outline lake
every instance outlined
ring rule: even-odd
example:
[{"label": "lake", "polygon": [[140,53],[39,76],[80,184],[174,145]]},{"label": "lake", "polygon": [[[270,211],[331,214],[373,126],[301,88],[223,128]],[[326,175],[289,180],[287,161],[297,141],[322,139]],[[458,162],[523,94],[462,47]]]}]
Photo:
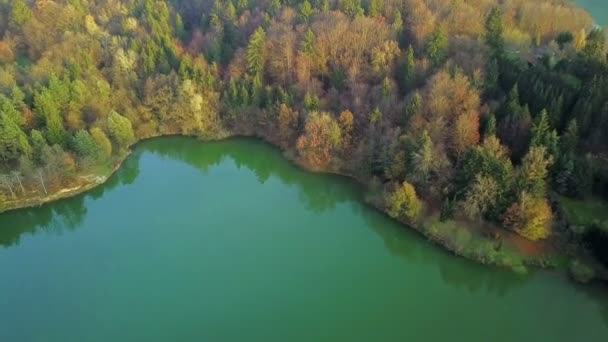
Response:
[{"label": "lake", "polygon": [[576,0],[576,4],[581,7],[587,10],[593,17],[597,23],[599,25],[603,26],[608,24],[608,1],[604,0]]},{"label": "lake", "polygon": [[362,203],[362,190],[347,178],[304,172],[288,162],[279,151],[261,141],[243,138],[210,143],[184,138],[162,138],[141,143],[119,171],[106,184],[86,194],[41,207],[2,214],[0,218],[0,341],[80,341],[477,341],[608,341],[608,288],[575,286],[561,271],[536,271],[527,275],[481,266],[446,252]]}]

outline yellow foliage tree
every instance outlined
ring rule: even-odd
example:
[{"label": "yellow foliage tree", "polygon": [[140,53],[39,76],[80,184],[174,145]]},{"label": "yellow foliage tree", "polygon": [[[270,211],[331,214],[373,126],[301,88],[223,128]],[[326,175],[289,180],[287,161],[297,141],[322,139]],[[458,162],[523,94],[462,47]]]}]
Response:
[{"label": "yellow foliage tree", "polygon": [[505,226],[509,227],[524,237],[533,241],[545,239],[550,235],[553,216],[551,208],[545,198],[535,198],[524,192],[520,196],[519,201],[513,204],[507,211],[505,215],[504,222]]},{"label": "yellow foliage tree", "polygon": [[582,50],[586,45],[587,34],[585,29],[583,27],[576,35],[573,44],[574,48],[578,51],[582,51]]},{"label": "yellow foliage tree", "polygon": [[419,218],[423,208],[423,204],[417,195],[414,186],[406,181],[401,185],[387,198],[388,213],[392,218],[403,219],[410,223],[415,223]]}]

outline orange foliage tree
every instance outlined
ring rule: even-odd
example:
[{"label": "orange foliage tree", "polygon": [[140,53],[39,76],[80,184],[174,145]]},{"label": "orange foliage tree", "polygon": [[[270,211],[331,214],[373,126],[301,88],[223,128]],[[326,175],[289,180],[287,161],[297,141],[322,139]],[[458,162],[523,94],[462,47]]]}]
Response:
[{"label": "orange foliage tree", "polygon": [[297,145],[298,152],[305,162],[311,167],[315,169],[322,169],[328,166],[331,161],[332,156],[332,152],[340,147],[342,142],[342,133],[339,125],[333,117],[328,113],[313,112],[308,116],[304,134],[298,138]]}]

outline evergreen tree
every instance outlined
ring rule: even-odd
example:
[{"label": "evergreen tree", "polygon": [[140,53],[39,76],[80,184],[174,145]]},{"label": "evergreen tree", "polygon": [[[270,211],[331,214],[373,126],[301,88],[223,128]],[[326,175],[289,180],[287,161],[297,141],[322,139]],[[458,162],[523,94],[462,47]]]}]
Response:
[{"label": "evergreen tree", "polygon": [[322,0],[322,12],[325,14],[329,13],[331,10],[331,5],[330,0]]},{"label": "evergreen tree", "polygon": [[46,140],[41,132],[35,129],[30,132],[30,138],[32,150],[32,159],[36,164],[41,162],[43,148],[48,145]]},{"label": "evergreen tree", "polygon": [[85,130],[80,130],[73,136],[73,147],[80,157],[84,159],[96,160],[100,157],[100,153],[99,149],[93,140],[90,134]]},{"label": "evergreen tree", "polygon": [[550,133],[550,129],[548,117],[548,113],[546,110],[542,110],[538,116],[531,130],[532,135],[531,136],[531,146],[539,146],[544,145],[547,141]]},{"label": "evergreen tree", "polygon": [[26,97],[24,92],[17,86],[14,86],[11,91],[12,102],[14,105],[18,110],[22,110],[26,108],[27,106],[25,102]]},{"label": "evergreen tree", "polygon": [[498,112],[499,116],[497,131],[497,136],[511,149],[513,160],[521,160],[527,151],[529,144],[531,125],[532,127],[532,120],[528,107],[520,105],[518,87],[516,84],[508,94],[506,102],[501,107]]},{"label": "evergreen tree", "polygon": [[361,0],[339,0],[339,2],[340,10],[348,16],[352,18],[359,16],[363,16],[364,15],[364,11],[361,2]]},{"label": "evergreen tree", "polygon": [[520,101],[519,88],[517,84],[515,84],[508,94],[505,103],[501,112],[501,117],[514,113],[521,112],[523,108],[522,107]]},{"label": "evergreen tree", "polygon": [[182,18],[179,14],[176,15],[175,24],[175,31],[176,35],[180,40],[184,40],[186,37],[186,33],[184,25]]},{"label": "evergreen tree", "polygon": [[54,111],[46,113],[45,117],[46,131],[45,131],[48,142],[53,145],[56,144],[61,146],[65,145],[67,137],[67,133],[63,125],[63,121],[59,113]]},{"label": "evergreen tree", "polygon": [[490,97],[495,95],[498,91],[499,86],[498,81],[499,83],[499,75],[500,73],[498,61],[496,58],[492,58],[487,66],[486,71],[484,84],[484,88],[486,96]]},{"label": "evergreen tree", "polygon": [[536,120],[531,129],[531,137],[530,146],[533,147],[539,146],[543,146],[547,149],[548,153],[552,156],[559,156],[559,138],[555,130],[551,130],[549,122],[548,113],[545,109],[539,115]]},{"label": "evergreen tree", "polygon": [[419,92],[415,92],[414,94],[409,100],[406,106],[405,111],[404,121],[404,125],[408,123],[411,118],[415,115],[419,113],[422,108],[422,97]]},{"label": "evergreen tree", "polygon": [[578,125],[575,118],[568,123],[566,130],[563,135],[561,141],[562,150],[564,154],[569,154],[575,152],[579,142],[579,134]]},{"label": "evergreen tree", "polygon": [[28,158],[31,154],[32,150],[27,138],[27,135],[22,131],[17,122],[15,122],[13,117],[4,113],[0,113],[0,159],[4,162],[16,162],[20,157],[24,155]]},{"label": "evergreen tree", "polygon": [[491,10],[486,19],[485,26],[485,31],[484,38],[486,43],[490,48],[495,58],[502,56],[504,48],[503,31],[504,31],[503,24],[502,14],[500,8],[496,7]]},{"label": "evergreen tree", "polygon": [[268,5],[268,12],[272,14],[276,14],[277,13],[281,6],[281,0],[269,0]]},{"label": "evergreen tree", "polygon": [[486,121],[484,129],[484,136],[487,137],[491,136],[496,135],[496,118],[494,114],[490,114]]},{"label": "evergreen tree", "polygon": [[307,55],[312,57],[314,53],[315,49],[315,40],[316,40],[314,32],[309,28],[306,32],[302,41],[301,46],[301,52]]},{"label": "evergreen tree", "polygon": [[398,38],[402,33],[403,31],[403,19],[400,11],[398,9],[395,13],[395,14],[392,26],[393,31],[394,31]]},{"label": "evergreen tree", "polygon": [[249,9],[249,0],[238,0],[237,3],[237,7],[239,11],[239,13],[243,13],[244,11]]},{"label": "evergreen tree", "polygon": [[434,66],[437,67],[443,64],[447,58],[448,54],[448,38],[447,33],[444,26],[439,26],[433,33],[427,45],[426,49],[427,55]]},{"label": "evergreen tree", "polygon": [[249,44],[247,50],[247,61],[248,69],[252,76],[255,82],[262,84],[264,70],[265,58],[265,52],[266,36],[265,32],[263,28],[259,27],[253,34],[250,39]]},{"label": "evergreen tree", "polygon": [[368,16],[372,17],[376,17],[382,15],[383,6],[384,6],[383,0],[368,0],[367,13]]},{"label": "evergreen tree", "polygon": [[308,24],[313,13],[313,8],[309,1],[307,0],[306,0],[300,4],[298,12],[298,17],[300,21],[300,22]]},{"label": "evergreen tree", "polygon": [[404,86],[406,87],[405,91],[406,90],[412,87],[414,83],[416,75],[416,67],[413,47],[410,45],[406,51],[405,56],[405,60],[403,74]]},{"label": "evergreen tree", "polygon": [[0,93],[0,113],[9,117],[9,119],[20,127],[23,127],[25,123],[24,119],[20,112],[15,108],[13,101],[8,98],[4,95]]}]

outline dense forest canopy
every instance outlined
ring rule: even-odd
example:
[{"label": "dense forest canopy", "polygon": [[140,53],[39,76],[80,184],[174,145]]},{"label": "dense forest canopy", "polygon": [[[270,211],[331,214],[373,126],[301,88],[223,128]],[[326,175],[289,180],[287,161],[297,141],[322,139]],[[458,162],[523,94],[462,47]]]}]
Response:
[{"label": "dense forest canopy", "polygon": [[169,134],[194,135],[212,139],[236,134],[257,135],[280,146],[287,154],[312,169],[335,171],[353,175],[383,192],[383,205],[391,216],[415,224],[427,211],[440,208],[442,219],[457,215],[493,222],[533,240],[549,237],[553,221],[550,192],[576,198],[592,195],[608,196],[608,163],[604,154],[608,145],[608,69],[605,32],[595,27],[589,14],[562,0],[204,0],[200,1],[118,0],[96,1],[74,0],[0,0],[0,202],[55,191],[119,161],[134,142],[147,137]]}]

